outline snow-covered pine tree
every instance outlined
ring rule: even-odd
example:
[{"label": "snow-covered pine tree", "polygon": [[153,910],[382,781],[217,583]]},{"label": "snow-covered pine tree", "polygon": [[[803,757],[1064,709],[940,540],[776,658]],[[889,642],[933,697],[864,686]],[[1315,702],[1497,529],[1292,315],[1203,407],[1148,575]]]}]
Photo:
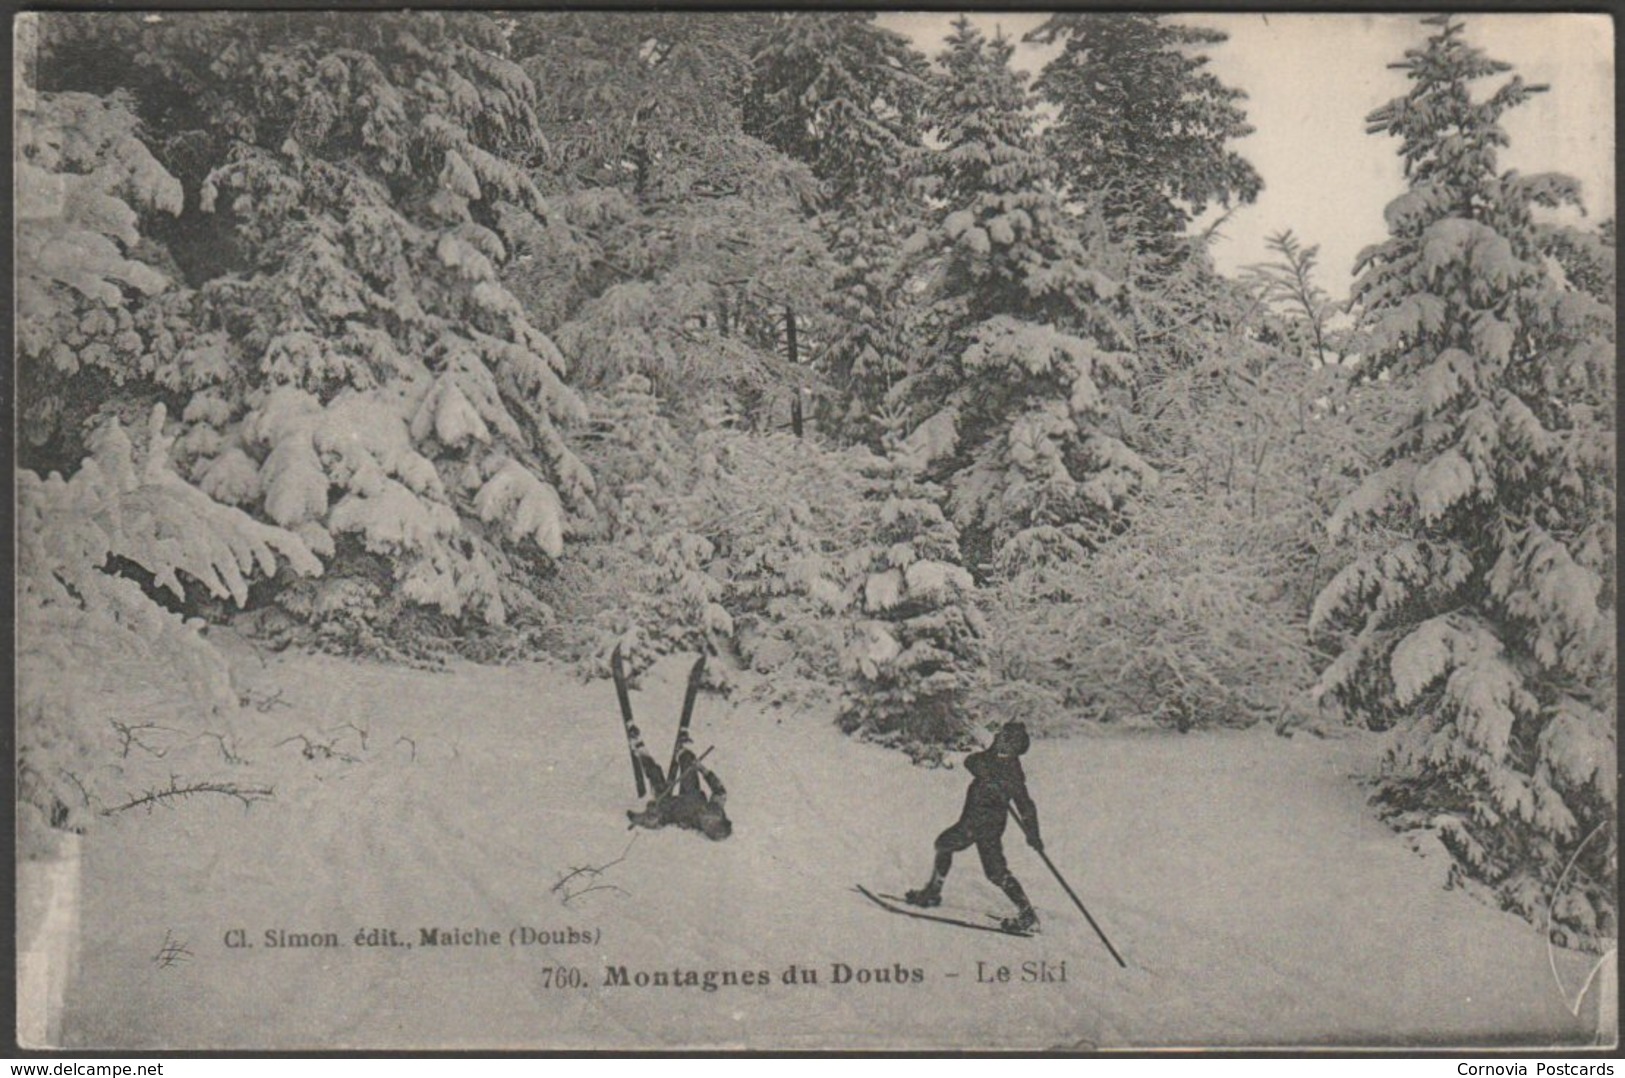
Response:
[{"label": "snow-covered pine tree", "polygon": [[705,474],[696,493],[697,524],[714,541],[719,555],[716,567],[726,581],[726,605],[736,622],[733,643],[742,662],[758,673],[770,675],[759,691],[775,703],[826,698],[843,677],[842,657],[853,605],[850,559],[866,540],[863,478],[857,463],[869,454],[829,449],[819,439],[782,432],[760,434],[722,429],[705,433],[699,440]]},{"label": "snow-covered pine tree", "polygon": [[[1056,14],[1028,35],[1028,40],[1059,48],[1034,83],[1035,93],[1054,110],[1054,122],[1046,128],[1043,142],[1096,265],[1124,286],[1119,302],[1128,312],[1121,324],[1122,347],[1138,356],[1136,404],[1161,380],[1180,377],[1209,358],[1212,346],[1231,332],[1214,314],[1228,309],[1208,248],[1211,232],[1189,236],[1189,226],[1211,206],[1251,203],[1263,185],[1256,171],[1231,145],[1251,131],[1244,109],[1245,94],[1218,80],[1203,49],[1226,41],[1222,31],[1180,25],[1174,16],[1098,12]],[[1149,461],[1159,452],[1152,443],[1135,443]]]},{"label": "snow-covered pine tree", "polygon": [[1155,479],[1152,470],[1113,430],[1111,389],[1130,382],[1135,359],[1115,345],[1105,310],[1120,285],[1092,266],[1055,189],[1053,167],[1034,147],[1033,103],[1019,75],[1008,67],[1014,45],[1003,37],[990,41],[962,17],[939,58],[931,113],[940,119],[935,135],[936,211],[912,247],[916,272],[926,276],[916,370],[893,388],[893,400],[910,408],[913,430],[897,449],[900,457],[942,479],[971,564],[992,567],[1013,540],[1081,553],[1089,525],[1111,519],[1137,490]]},{"label": "snow-covered pine tree", "polygon": [[1035,90],[1059,111],[1046,137],[1070,197],[1097,205],[1113,226],[1114,238],[1123,240],[1132,232],[1168,253],[1168,246],[1209,203],[1252,202],[1263,185],[1256,171],[1227,144],[1252,132],[1240,103],[1247,95],[1222,83],[1207,67],[1210,59],[1198,49],[1228,40],[1223,31],[1179,25],[1166,15],[1135,13],[1058,13],[1027,35],[1027,40],[1061,47],[1036,79]]},{"label": "snow-covered pine tree", "polygon": [[825,204],[839,210],[894,200],[904,194],[898,165],[918,151],[928,79],[928,63],[901,34],[877,26],[873,12],[806,12],[779,14],[753,57],[753,71],[745,106],[745,130],[809,166],[822,185]]},{"label": "snow-covered pine tree", "polygon": [[[201,588],[217,599],[245,604],[252,575],[273,576],[285,567],[296,574],[319,575],[322,566],[299,537],[214,501],[173,472],[163,406],[154,407],[139,449],[116,418],[103,424],[91,439],[91,454],[69,478],[21,470],[18,475],[17,714],[19,800],[34,821],[77,831],[129,793],[165,783],[183,787],[219,772],[221,752],[201,739],[226,736],[238,703],[223,657],[199,635],[199,625],[160,606],[133,576],[146,574],[152,588],[180,604],[190,588]],[[126,710],[109,714],[106,694],[115,689]],[[161,723],[127,709],[153,705]],[[181,773],[184,761],[216,771]],[[144,737],[144,751],[132,752],[132,739]]]},{"label": "snow-covered pine tree", "polygon": [[1266,237],[1266,246],[1278,256],[1275,260],[1246,267],[1245,276],[1255,287],[1268,313],[1262,335],[1265,340],[1318,366],[1339,360],[1337,335],[1330,324],[1341,308],[1313,279],[1318,262],[1319,244],[1305,245],[1288,229]]},{"label": "snow-covered pine tree", "polygon": [[[586,11],[515,11],[505,22],[513,55],[544,92],[536,103],[546,141],[534,148],[532,163],[540,180],[568,189],[623,187],[634,197],[671,195],[697,180],[703,188],[727,179],[703,163],[724,144],[736,141],[742,96],[751,74],[752,57],[772,16],[757,12],[717,12],[699,20],[682,11]],[[756,177],[741,175],[736,180],[749,185]]]},{"label": "snow-covered pine tree", "polygon": [[[773,678],[761,688],[776,701],[814,696],[842,678],[841,658],[852,602],[847,555],[868,538],[863,524],[862,479],[852,456],[785,432],[762,434],[719,426],[689,439],[664,415],[645,378],[632,374],[593,407],[593,433],[582,451],[599,481],[600,528],[579,547],[569,579],[548,587],[563,612],[595,624],[585,648],[588,670],[599,673],[617,643],[634,675],[665,654],[715,648],[735,651],[746,667]],[[727,666],[712,663],[706,676],[715,685],[727,680]]]},{"label": "snow-covered pine tree", "polygon": [[[592,481],[565,441],[563,428],[585,416],[581,402],[563,382],[564,359],[497,277],[508,246],[494,226],[501,204],[545,216],[544,200],[513,159],[536,140],[536,87],[508,58],[502,27],[484,15],[420,12],[381,15],[182,13],[153,18],[50,15],[42,69],[60,81],[115,78],[130,85],[155,141],[193,181],[183,222],[195,291],[172,297],[150,346],[150,379],[167,390],[185,430],[176,446],[180,465],[204,491],[299,533],[330,565],[322,580],[283,592],[281,604],[357,647],[401,616],[500,623],[531,605],[527,580],[562,555],[567,506],[585,507]],[[94,66],[71,62],[95,48]]]},{"label": "snow-covered pine tree", "polygon": [[640,207],[618,239],[625,243],[608,256],[613,263],[640,269],[617,276],[571,311],[555,336],[578,363],[576,381],[583,387],[613,385],[627,373],[645,376],[674,411],[674,418],[691,430],[708,418],[762,427],[789,423],[787,396],[809,381],[809,371],[788,365],[780,348],[785,309],[817,310],[812,298],[828,286],[828,266],[823,244],[791,189],[807,178],[789,162],[773,162],[772,167],[788,185],[783,189],[677,199]]},{"label": "snow-covered pine tree", "polygon": [[925,99],[929,88],[929,64],[901,35],[877,26],[871,12],[805,12],[779,16],[756,54],[750,93],[746,100],[746,129],[810,167],[822,188],[820,228],[835,264],[834,282],[824,295],[816,353],[833,391],[819,398],[819,429],[878,448],[885,430],[884,403],[887,392],[902,375],[907,346],[903,340],[906,278],[899,268],[899,248],[919,224],[918,213],[927,200],[921,185]]},{"label": "snow-covered pine tree", "polygon": [[1616,808],[1614,314],[1609,304],[1563,277],[1549,231],[1534,222],[1540,208],[1579,201],[1575,183],[1561,176],[1496,172],[1497,151],[1508,143],[1499,118],[1543,89],[1514,76],[1485,92],[1480,83],[1512,70],[1468,43],[1460,20],[1439,15],[1423,20],[1431,35],[1397,64],[1412,86],[1368,117],[1370,132],[1398,138],[1410,188],[1387,208],[1390,238],[1363,253],[1356,296],[1374,327],[1368,374],[1386,374],[1412,404],[1377,470],[1332,514],[1331,531],[1378,541],[1326,587],[1314,606],[1312,625],[1338,640],[1341,652],[1317,685],[1359,720],[1397,733],[1379,795],[1402,825],[1434,827],[1468,875],[1492,884],[1505,904],[1533,917],[1546,914],[1583,936],[1615,935],[1615,838],[1592,839],[1614,824]]},{"label": "snow-covered pine tree", "polygon": [[611,391],[592,401],[591,448],[585,450],[601,489],[599,534],[614,542],[657,529],[672,508],[668,502],[688,485],[688,477],[679,474],[684,462],[692,455],[664,413],[647,377],[631,373],[620,380]]},{"label": "snow-covered pine tree", "polygon": [[155,252],[142,248],[141,213],[180,213],[182,205],[181,183],[156,160],[138,136],[138,123],[126,99],[71,92],[39,94],[23,81],[16,116],[15,210],[17,251],[16,306],[22,463],[67,469],[78,466],[83,445],[80,424],[105,401],[111,387],[138,380],[151,368],[141,300],[170,288],[172,281],[155,263]]},{"label": "snow-covered pine tree", "polygon": [[901,417],[888,403],[896,386],[904,379],[918,352],[909,339],[910,300],[906,259],[900,255],[901,244],[917,224],[888,206],[867,208],[855,205],[847,212],[826,216],[832,258],[838,267],[826,303],[828,331],[821,362],[834,391],[820,401],[819,427],[835,436],[880,449],[887,434],[905,433],[894,428]]},{"label": "snow-covered pine tree", "polygon": [[945,751],[968,746],[978,720],[972,706],[972,694],[983,678],[985,624],[977,603],[975,582],[959,562],[960,544],[956,527],[942,514],[940,489],[917,479],[906,464],[864,453],[860,465],[864,475],[865,523],[872,530],[855,555],[858,619],[853,626],[847,654],[848,680],[838,720],[843,729],[904,750],[917,760],[939,760]]},{"label": "snow-covered pine tree", "polygon": [[634,677],[666,654],[705,650],[712,635],[727,637],[734,625],[721,603],[725,585],[708,570],[716,552],[712,541],[692,527],[693,447],[666,418],[647,378],[634,374],[624,377],[609,394],[592,397],[592,435],[582,452],[598,481],[599,517],[589,542],[583,543],[569,582],[558,585],[573,593],[565,613],[592,624],[591,638],[585,642],[583,661],[591,674],[607,673],[611,651],[621,645],[628,669]]},{"label": "snow-covered pine tree", "polygon": [[[666,417],[646,378],[632,374],[593,407],[593,433],[582,452],[599,480],[600,527],[579,547],[570,578],[548,587],[566,613],[592,622],[595,627],[585,647],[588,670],[598,672],[617,643],[634,675],[665,654],[716,648],[735,652],[747,668],[773,677],[761,688],[776,701],[814,696],[843,677],[841,659],[852,603],[849,554],[866,542],[861,476],[852,456],[785,432],[763,434],[720,426],[688,438]],[[727,665],[711,664],[707,677],[715,685],[727,680]]]},{"label": "snow-covered pine tree", "polygon": [[550,192],[557,190],[568,232],[533,250],[536,258],[563,251],[583,261],[578,298],[561,309],[555,337],[572,358],[575,386],[608,388],[631,372],[647,377],[681,427],[695,429],[703,405],[753,427],[789,422],[788,396],[809,380],[805,367],[790,368],[781,349],[789,309],[805,320],[828,285],[827,257],[810,217],[818,185],[808,169],[744,130],[743,97],[764,15],[692,17],[673,13],[533,13],[516,19],[516,55],[548,93],[539,106],[550,144],[532,175]]},{"label": "snow-covered pine tree", "polygon": [[1157,467],[1158,485],[1137,497],[1127,527],[1105,538],[1081,560],[1040,558],[1016,562],[986,591],[984,608],[993,627],[989,663],[1002,696],[1046,714],[1056,730],[1083,720],[1152,722],[1185,729],[1305,718],[1303,691],[1317,669],[1305,626],[1310,601],[1348,554],[1324,536],[1324,517],[1352,482],[1343,469],[1357,465],[1365,413],[1350,405],[1345,373],[1260,340],[1261,305],[1252,287],[1211,274],[1169,278],[1164,302],[1186,322],[1175,358],[1138,382],[1138,408],[1123,417],[1127,433]]},{"label": "snow-covered pine tree", "polygon": [[[158,595],[177,608],[202,594],[242,605],[254,575],[319,574],[322,566],[298,537],[214,502],[171,470],[165,407],[151,404],[151,304],[173,285],[142,228],[144,211],[181,212],[181,185],[148,151],[126,99],[71,92],[38,93],[27,79],[19,82],[15,189],[18,370],[23,433],[17,495],[17,769],[22,849],[31,852],[41,824],[78,831],[136,790],[231,788],[217,781],[223,753],[203,739],[225,737],[238,702],[222,659],[190,623],[158,603]],[[100,408],[133,416],[148,408],[139,449],[116,417],[90,422]],[[104,694],[114,689],[129,706],[154,706],[163,716],[107,713]],[[80,446],[88,456],[64,459]]]}]

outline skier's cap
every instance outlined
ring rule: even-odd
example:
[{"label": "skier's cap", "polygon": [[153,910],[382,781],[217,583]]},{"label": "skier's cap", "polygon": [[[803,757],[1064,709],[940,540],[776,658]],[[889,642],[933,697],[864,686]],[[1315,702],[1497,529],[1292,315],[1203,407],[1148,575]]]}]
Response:
[{"label": "skier's cap", "polygon": [[1002,741],[1009,750],[1016,755],[1023,755],[1030,746],[1030,737],[1024,723],[1016,721],[1005,724],[996,735],[996,741]]}]

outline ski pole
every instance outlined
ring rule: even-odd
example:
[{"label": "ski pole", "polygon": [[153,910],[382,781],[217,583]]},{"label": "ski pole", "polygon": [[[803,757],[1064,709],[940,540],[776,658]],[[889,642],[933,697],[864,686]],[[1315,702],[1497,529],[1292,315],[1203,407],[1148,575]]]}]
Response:
[{"label": "ski pole", "polygon": [[[1084,916],[1112,956],[1122,968],[1126,968],[1126,964],[1072,888],[1043,850],[1035,848],[1034,852],[1040,857]],[[1008,806],[1011,815],[1025,831],[1025,824],[1013,806]]]}]

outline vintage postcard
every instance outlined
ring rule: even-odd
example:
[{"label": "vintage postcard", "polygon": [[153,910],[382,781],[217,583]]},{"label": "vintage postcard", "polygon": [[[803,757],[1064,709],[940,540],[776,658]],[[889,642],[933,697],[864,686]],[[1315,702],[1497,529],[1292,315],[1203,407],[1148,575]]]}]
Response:
[{"label": "vintage postcard", "polygon": [[1617,1046],[1614,51],[1611,20],[1598,15],[1065,12],[121,11],[23,14],[15,42],[18,1045],[36,1050],[1060,1051],[1527,1049],[1581,1055]]}]

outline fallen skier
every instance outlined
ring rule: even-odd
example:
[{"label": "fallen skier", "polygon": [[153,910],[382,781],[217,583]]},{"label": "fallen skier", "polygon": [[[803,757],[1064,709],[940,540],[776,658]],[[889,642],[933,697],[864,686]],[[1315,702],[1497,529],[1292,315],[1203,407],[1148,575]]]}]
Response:
[{"label": "fallen skier", "polygon": [[649,776],[655,797],[640,811],[628,810],[628,818],[632,825],[653,829],[671,825],[699,831],[715,842],[731,836],[732,826],[725,813],[726,791],[721,780],[694,754],[685,733],[680,739],[676,765],[671,775],[661,777],[659,767],[641,744],[636,745],[645,774]]},{"label": "fallen skier", "polygon": [[668,824],[699,831],[716,842],[731,836],[732,826],[725,812],[726,790],[716,774],[704,766],[703,759],[710,751],[695,756],[688,731],[705,663],[703,654],[695,663],[690,672],[670,766],[663,769],[648,750],[633,716],[620,646],[616,647],[610,660],[631,757],[635,783],[640,797],[653,794],[643,810],[628,810],[630,826],[657,829]]}]

